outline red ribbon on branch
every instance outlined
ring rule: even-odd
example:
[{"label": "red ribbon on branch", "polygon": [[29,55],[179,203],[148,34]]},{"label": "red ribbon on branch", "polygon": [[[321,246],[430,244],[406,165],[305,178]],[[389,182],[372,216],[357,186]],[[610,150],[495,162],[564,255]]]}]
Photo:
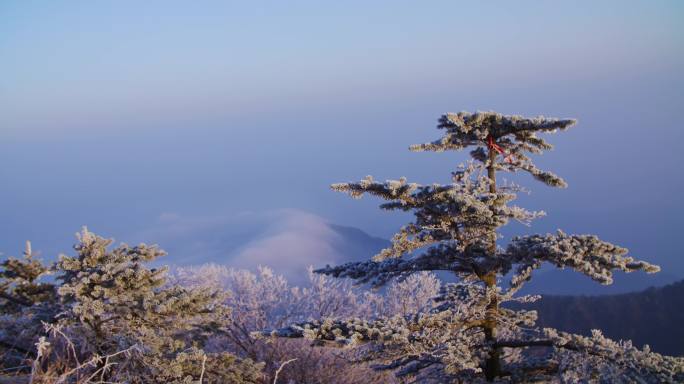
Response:
[{"label": "red ribbon on branch", "polygon": [[495,142],[493,137],[490,134],[487,138],[487,145],[490,151],[493,150],[500,154],[504,157],[504,160],[509,163],[513,162],[512,161],[511,159],[511,155],[506,153],[502,147]]}]

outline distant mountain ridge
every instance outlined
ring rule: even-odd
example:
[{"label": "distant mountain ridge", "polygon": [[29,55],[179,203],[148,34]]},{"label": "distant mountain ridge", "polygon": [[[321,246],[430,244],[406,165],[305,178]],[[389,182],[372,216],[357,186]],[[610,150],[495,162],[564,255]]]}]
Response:
[{"label": "distant mountain ridge", "polygon": [[[334,224],[315,214],[295,209],[283,209],[269,212],[203,217],[187,217],[171,214],[164,214],[155,227],[137,236],[139,241],[157,243],[168,252],[168,256],[161,259],[160,263],[176,265],[193,265],[211,262],[242,268],[254,269],[258,265],[270,266],[294,282],[304,282],[307,266],[319,267],[369,259],[390,244],[388,240],[370,235],[359,228]],[[683,277],[670,274],[666,271],[655,274],[634,273],[628,274],[616,273],[614,285],[603,286],[574,271],[542,268],[524,288],[523,293],[566,295],[597,295],[616,294],[639,291],[652,286],[662,286],[677,281]],[[454,280],[448,272],[439,275],[447,280]]]},{"label": "distant mountain ridge", "polygon": [[255,269],[259,265],[270,267],[294,284],[307,281],[306,270],[309,266],[318,267],[368,259],[391,244],[388,240],[372,236],[357,228],[333,224],[314,214],[294,209],[283,209],[260,213],[246,213],[234,215],[220,215],[204,217],[187,217],[171,214],[163,215],[155,226],[135,237],[141,241],[159,244],[169,254],[158,263],[176,265],[196,265],[206,263],[214,263],[241,268]]},{"label": "distant mountain ridge", "polygon": [[576,296],[581,295],[614,295],[635,292],[654,287],[661,287],[678,281],[682,278],[663,271],[653,274],[647,274],[642,272],[626,273],[618,271],[613,274],[614,282],[609,285],[603,285],[596,282],[584,275],[568,269],[564,270],[552,269],[544,271],[543,269],[533,274],[532,280],[525,285],[520,293],[525,294],[566,295]]},{"label": "distant mountain ridge", "polygon": [[650,288],[640,292],[615,295],[595,296],[561,296],[547,295],[535,303],[515,306],[538,310],[539,317],[538,324],[574,333],[589,334],[591,329],[601,329],[607,337],[617,340],[631,340],[640,347],[647,343],[653,351],[669,355],[684,355],[684,280],[660,288]]},{"label": "distant mountain ridge", "polygon": [[[158,260],[160,264],[181,265],[194,265],[210,263],[253,269],[258,265],[272,266],[276,273],[284,275],[293,284],[305,283],[307,266],[319,267],[369,259],[390,244],[388,240],[370,235],[358,228],[334,224],[314,214],[292,209],[260,213],[246,213],[237,215],[190,217],[168,214],[162,215],[157,225],[134,236],[132,240],[159,244],[169,255]],[[587,334],[591,328],[597,328],[613,339],[631,339],[638,345],[649,344],[655,352],[684,356],[684,281],[666,271],[651,275],[641,273],[615,274],[615,285],[603,286],[576,272],[569,270],[542,269],[536,272],[522,293],[543,294],[542,300],[527,307],[540,311],[539,324],[577,333]],[[440,273],[445,280],[453,280],[453,276],[448,273]],[[650,286],[661,287],[645,289]]]},{"label": "distant mountain ridge", "polygon": [[328,224],[340,237],[334,240],[334,247],[340,254],[349,256],[349,261],[362,261],[367,260],[385,248],[391,245],[390,241],[386,239],[372,236],[360,229],[353,227],[345,226],[334,224]]}]

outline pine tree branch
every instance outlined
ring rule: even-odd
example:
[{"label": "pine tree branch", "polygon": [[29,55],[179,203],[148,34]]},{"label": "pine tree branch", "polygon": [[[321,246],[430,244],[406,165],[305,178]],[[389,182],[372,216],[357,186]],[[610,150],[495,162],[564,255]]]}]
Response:
[{"label": "pine tree branch", "polygon": [[602,356],[601,353],[582,347],[574,343],[559,343],[546,339],[544,340],[502,340],[492,343],[494,347],[516,348],[535,347],[552,347],[566,349],[578,352],[585,352],[591,355]]},{"label": "pine tree branch", "polygon": [[29,301],[29,300],[18,297],[13,296],[3,291],[0,291],[0,298],[2,298],[17,304],[29,307],[33,305],[33,302]]}]

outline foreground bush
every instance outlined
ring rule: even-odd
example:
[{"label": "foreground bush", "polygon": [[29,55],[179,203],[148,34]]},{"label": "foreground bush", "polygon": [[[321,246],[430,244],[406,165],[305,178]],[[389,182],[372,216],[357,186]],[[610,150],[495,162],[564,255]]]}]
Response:
[{"label": "foreground bush", "polygon": [[293,322],[326,319],[340,319],[349,317],[370,318],[386,315],[417,313],[430,308],[441,284],[433,274],[417,274],[407,280],[390,285],[384,294],[370,292],[354,287],[350,280],[336,279],[314,273],[309,269],[309,285],[302,287],[291,287],[283,276],[277,275],[270,268],[260,267],[256,273],[213,264],[207,264],[202,266],[178,268],[173,272],[173,281],[189,288],[207,288],[224,293],[226,305],[231,308],[229,325],[224,331],[211,337],[207,344],[210,350],[227,351],[265,363],[264,373],[267,381],[271,383],[282,362],[291,361],[279,374],[279,383],[391,383],[397,381],[390,373],[376,371],[367,364],[358,362],[356,351],[347,351],[336,348],[323,348],[312,346],[310,341],[281,339],[273,340],[253,337],[253,332],[269,328],[283,327]]},{"label": "foreground bush", "polygon": [[353,287],[350,281],[318,275],[309,270],[309,285],[302,287],[290,287],[284,277],[265,267],[260,267],[256,273],[210,264],[201,266],[178,268],[169,274],[166,269],[149,269],[146,264],[165,254],[156,247],[142,244],[134,247],[123,244],[110,250],[113,241],[99,237],[84,229],[78,236],[75,256],[62,256],[55,265],[48,267],[36,260],[28,246],[23,259],[10,258],[2,263],[0,293],[0,348],[3,372],[25,382],[44,383],[85,383],[108,382],[147,383],[199,382],[234,383],[273,382],[278,371],[278,383],[391,383],[396,381],[393,376],[356,362],[355,353],[332,348],[319,348],[304,340],[267,340],[253,337],[253,332],[267,328],[282,327],[293,322],[352,317],[371,318],[383,315],[416,313],[429,309],[441,283],[432,274],[419,274],[405,281],[391,285],[384,294],[373,293]]},{"label": "foreground bush", "polygon": [[79,243],[75,246],[76,256],[62,256],[53,269],[60,284],[39,283],[37,279],[50,271],[33,259],[28,249],[24,260],[9,259],[3,263],[2,282],[2,324],[3,368],[23,368],[29,370],[32,382],[66,382],[73,383],[106,382],[149,383],[186,383],[200,380],[216,383],[255,383],[260,381],[262,365],[238,358],[227,352],[206,352],[204,348],[209,336],[229,327],[230,309],[225,305],[222,293],[206,289],[191,289],[167,284],[166,269],[150,269],[144,264],[164,255],[157,247],[142,245],[132,247],[124,244],[109,250],[112,241],[97,236],[84,229],[79,235]]}]

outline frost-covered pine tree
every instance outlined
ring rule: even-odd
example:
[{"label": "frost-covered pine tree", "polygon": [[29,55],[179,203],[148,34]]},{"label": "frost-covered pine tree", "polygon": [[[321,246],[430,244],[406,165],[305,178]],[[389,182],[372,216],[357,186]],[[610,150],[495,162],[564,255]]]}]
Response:
[{"label": "frost-covered pine tree", "polygon": [[[142,383],[261,383],[263,365],[247,359],[241,359],[225,350],[208,350],[208,339],[225,332],[231,327],[231,309],[225,303],[225,294],[218,290],[203,287],[191,288],[182,287],[169,281],[166,268],[149,268],[147,264],[166,253],[157,247],[143,244],[132,246],[124,244],[111,248],[113,240],[102,238],[85,229],[79,234],[74,256],[61,255],[57,263],[50,268],[34,258],[29,244],[23,260],[11,258],[0,264],[0,371],[8,372],[19,380],[30,377],[32,383],[76,383],[80,384],[109,382]],[[55,282],[42,282],[39,278],[50,273],[58,275]]]},{"label": "frost-covered pine tree", "polygon": [[58,317],[56,326],[72,338],[79,338],[82,351],[95,356],[113,356],[123,350],[129,352],[118,356],[117,369],[107,369],[102,358],[97,363],[98,375],[116,382],[146,383],[150,382],[181,383],[195,382],[201,377],[209,383],[255,383],[259,381],[261,365],[248,360],[241,360],[226,352],[208,353],[203,350],[204,344],[211,335],[226,331],[230,323],[230,309],[223,304],[224,298],[220,292],[210,289],[189,289],[167,283],[167,268],[149,268],[146,264],[165,254],[160,248],[143,244],[130,246],[124,243],[110,250],[113,240],[100,237],[85,229],[78,234],[79,242],[75,247],[76,256],[61,255],[57,265],[58,279],[62,281],[58,293],[64,306],[70,309]]},{"label": "frost-covered pine tree", "polygon": [[[453,172],[451,184],[421,185],[402,179],[378,182],[369,176],[359,182],[334,184],[333,190],[349,193],[354,199],[369,194],[388,200],[380,208],[412,212],[415,218],[394,236],[390,247],[382,251],[371,260],[320,269],[317,273],[354,279],[359,283],[379,287],[394,279],[402,279],[422,271],[449,271],[458,277],[458,283],[445,285],[434,309],[411,316],[383,317],[371,320],[329,320],[301,323],[269,333],[280,337],[302,337],[351,345],[372,341],[373,348],[366,348],[365,358],[378,362],[377,369],[395,369],[398,375],[420,375],[425,382],[432,378],[439,382],[524,382],[540,380],[560,382],[629,380],[643,382],[675,382],[684,380],[684,364],[681,359],[663,356],[633,347],[630,342],[615,342],[605,338],[597,330],[589,338],[535,327],[535,311],[513,310],[501,305],[508,301],[533,301],[539,297],[515,295],[544,262],[560,268],[571,268],[602,284],[611,284],[614,270],[657,272],[659,267],[626,256],[627,250],[590,235],[572,235],[559,231],[554,234],[515,237],[504,247],[498,246],[498,229],[513,220],[527,224],[545,212],[532,212],[511,204],[520,188],[514,184],[497,182],[497,173],[524,171],[550,187],[566,187],[565,181],[553,173],[537,168],[528,155],[550,150],[552,146],[537,134],[567,130],[576,120],[509,116],[493,112],[444,114],[437,127],[445,132],[437,141],[410,147],[415,151],[444,151],[471,148],[472,161]],[[501,282],[508,276],[511,280],[505,287]]]},{"label": "frost-covered pine tree", "polygon": [[56,291],[53,285],[40,281],[41,277],[48,275],[50,271],[43,263],[35,259],[32,251],[30,242],[26,242],[26,246],[23,259],[9,258],[0,263],[0,313],[11,313],[19,311],[22,307],[26,307],[46,302],[54,301],[56,295]]},{"label": "frost-covered pine tree", "polygon": [[0,370],[6,370],[21,365],[24,357],[32,352],[33,345],[37,340],[37,336],[43,329],[42,322],[50,322],[61,309],[57,302],[57,291],[53,284],[43,281],[46,276],[50,274],[50,268],[34,257],[31,247],[31,243],[27,241],[24,257],[20,259],[11,257],[0,263]]}]

